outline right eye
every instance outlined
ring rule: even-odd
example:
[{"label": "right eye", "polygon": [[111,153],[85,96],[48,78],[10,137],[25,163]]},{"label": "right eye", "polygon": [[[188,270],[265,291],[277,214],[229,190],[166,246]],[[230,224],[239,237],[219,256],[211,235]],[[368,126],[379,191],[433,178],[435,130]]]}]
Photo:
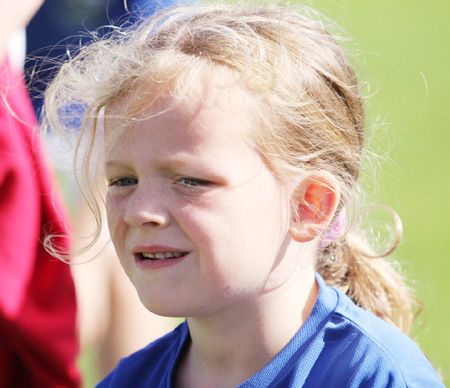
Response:
[{"label": "right eye", "polygon": [[205,188],[211,184],[212,183],[206,180],[188,177],[182,177],[175,181],[177,182],[174,183],[190,188],[194,188],[205,187]]},{"label": "right eye", "polygon": [[112,186],[125,187],[134,185],[138,183],[138,181],[136,178],[126,177],[122,177],[124,178],[119,178],[111,180],[109,184],[110,188]]}]

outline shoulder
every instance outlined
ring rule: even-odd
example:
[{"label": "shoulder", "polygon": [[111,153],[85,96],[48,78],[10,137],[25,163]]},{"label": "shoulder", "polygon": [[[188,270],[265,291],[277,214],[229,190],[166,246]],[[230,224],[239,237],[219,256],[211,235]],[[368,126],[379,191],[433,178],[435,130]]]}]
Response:
[{"label": "shoulder", "polygon": [[121,360],[118,365],[97,387],[101,388],[124,387],[128,386],[133,388],[146,387],[156,388],[169,386],[173,370],[178,359],[180,353],[188,337],[189,333],[188,327],[186,321],[177,327],[176,329],[137,352]]},{"label": "shoulder", "polygon": [[239,388],[285,388],[289,387],[316,388],[335,388],[339,387],[364,388],[440,388],[444,387],[428,361],[416,344],[407,336],[391,325],[355,305],[344,293],[325,285],[324,280],[317,275],[317,281],[320,287],[319,296],[310,316],[294,337],[280,353],[264,368]]},{"label": "shoulder", "polygon": [[435,371],[422,351],[411,338],[390,324],[357,306],[343,293],[335,289],[322,284],[324,297],[330,297],[331,292],[336,295],[336,307],[332,312],[319,334],[324,344],[324,357],[328,365],[346,367],[348,378],[355,382],[358,381],[362,386],[379,387],[443,387]]}]

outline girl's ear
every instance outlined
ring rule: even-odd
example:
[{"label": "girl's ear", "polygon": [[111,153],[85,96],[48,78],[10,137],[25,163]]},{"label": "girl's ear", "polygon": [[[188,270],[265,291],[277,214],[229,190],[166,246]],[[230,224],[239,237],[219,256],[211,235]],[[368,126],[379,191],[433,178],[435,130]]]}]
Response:
[{"label": "girl's ear", "polygon": [[340,186],[336,178],[330,172],[321,170],[307,175],[297,186],[292,194],[293,212],[289,233],[296,242],[307,242],[312,240],[322,233],[329,225],[334,215],[340,200]]}]

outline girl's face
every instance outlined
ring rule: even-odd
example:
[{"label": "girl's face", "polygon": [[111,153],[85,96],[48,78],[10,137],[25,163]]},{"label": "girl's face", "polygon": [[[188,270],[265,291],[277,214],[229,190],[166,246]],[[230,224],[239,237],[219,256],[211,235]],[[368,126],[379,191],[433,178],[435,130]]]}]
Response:
[{"label": "girl's face", "polygon": [[[238,94],[214,93],[204,105],[194,98],[183,103],[167,97],[148,113],[153,117],[142,120],[119,135],[112,145],[106,147],[106,176],[109,183],[106,202],[108,222],[113,243],[123,267],[136,288],[142,302],[150,311],[169,316],[203,316],[219,313],[238,305],[244,307],[266,292],[272,276],[289,246],[289,209],[287,195],[256,151],[249,146],[249,129],[251,124],[239,107]],[[170,105],[171,109],[161,113]]]}]

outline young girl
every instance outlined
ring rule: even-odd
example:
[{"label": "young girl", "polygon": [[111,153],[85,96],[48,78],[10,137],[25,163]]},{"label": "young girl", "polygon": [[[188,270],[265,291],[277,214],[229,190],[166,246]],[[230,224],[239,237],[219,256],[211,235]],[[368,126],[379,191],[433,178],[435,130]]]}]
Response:
[{"label": "young girl", "polygon": [[86,48],[62,68],[47,94],[47,124],[64,132],[78,121],[73,112],[83,112],[83,127],[76,149],[87,151],[82,156],[83,175],[78,178],[92,207],[98,214],[101,199],[96,199],[93,177],[107,177],[106,208],[111,238],[123,267],[148,310],[164,316],[188,317],[176,330],[122,361],[98,387],[255,387],[442,387],[440,380],[419,348],[402,331],[410,330],[412,295],[389,263],[366,244],[355,220],[357,184],[365,137],[364,116],[358,81],[341,46],[308,11],[300,12],[286,6],[198,5],[167,10],[135,27],[117,33]]}]

